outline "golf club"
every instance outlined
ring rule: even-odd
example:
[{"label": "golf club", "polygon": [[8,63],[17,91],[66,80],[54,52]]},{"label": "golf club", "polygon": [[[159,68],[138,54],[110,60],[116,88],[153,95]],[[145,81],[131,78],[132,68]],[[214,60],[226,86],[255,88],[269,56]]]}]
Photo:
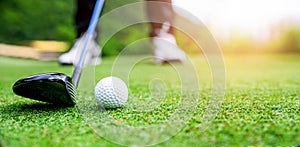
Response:
[{"label": "golf club", "polygon": [[88,45],[94,34],[97,23],[104,4],[104,0],[97,0],[93,12],[85,38],[83,47],[78,63],[77,63],[73,72],[72,78],[62,73],[47,73],[34,75],[29,77],[18,80],[13,86],[13,92],[18,95],[21,96],[32,99],[50,103],[67,106],[72,106],[76,104],[76,90],[81,74],[85,59],[88,49]]}]

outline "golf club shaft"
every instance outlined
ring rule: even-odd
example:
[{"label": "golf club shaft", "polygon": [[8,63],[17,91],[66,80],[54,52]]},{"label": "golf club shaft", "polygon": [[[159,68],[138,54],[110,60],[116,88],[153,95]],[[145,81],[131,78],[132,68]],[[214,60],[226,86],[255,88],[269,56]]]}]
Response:
[{"label": "golf club shaft", "polygon": [[96,4],[95,4],[92,17],[90,21],[88,29],[86,34],[83,48],[80,56],[79,61],[75,67],[74,71],[73,72],[72,78],[74,83],[73,83],[75,87],[77,87],[81,74],[85,59],[86,55],[88,51],[88,45],[94,34],[98,21],[99,17],[103,7],[104,3],[105,0],[97,0]]}]

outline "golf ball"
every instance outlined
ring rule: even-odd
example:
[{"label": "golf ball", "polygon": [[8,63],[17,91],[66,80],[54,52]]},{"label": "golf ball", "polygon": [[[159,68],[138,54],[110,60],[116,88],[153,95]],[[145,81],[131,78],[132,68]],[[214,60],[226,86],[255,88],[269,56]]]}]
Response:
[{"label": "golf ball", "polygon": [[128,89],[126,85],[121,79],[116,77],[110,76],[111,77],[107,77],[100,80],[97,84],[94,92],[96,100],[102,107],[107,108],[115,108],[123,106],[126,102],[128,98]]}]

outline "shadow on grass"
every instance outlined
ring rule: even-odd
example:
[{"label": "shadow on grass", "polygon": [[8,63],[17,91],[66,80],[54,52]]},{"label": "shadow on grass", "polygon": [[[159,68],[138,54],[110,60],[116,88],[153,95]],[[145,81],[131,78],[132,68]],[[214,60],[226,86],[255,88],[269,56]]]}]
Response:
[{"label": "shadow on grass", "polygon": [[51,112],[55,112],[72,108],[74,107],[67,107],[62,105],[58,105],[46,103],[37,102],[33,102],[31,103],[15,103],[7,105],[2,106],[1,109],[0,108],[2,114],[6,113],[10,113],[11,115],[15,113],[18,114],[23,114],[30,113],[28,114],[36,113]]},{"label": "shadow on grass", "polygon": [[[59,126],[63,123],[68,124],[70,119],[72,120],[74,116],[74,112],[76,111],[76,107],[67,107],[51,104],[34,101],[28,101],[22,102],[18,101],[20,102],[16,102],[8,104],[4,104],[0,105],[0,147],[5,146],[15,146],[17,142],[17,144],[21,143],[19,138],[25,131],[25,134],[29,132],[34,133],[43,130],[44,128],[49,129],[54,126]],[[15,133],[18,134],[16,138]]]}]

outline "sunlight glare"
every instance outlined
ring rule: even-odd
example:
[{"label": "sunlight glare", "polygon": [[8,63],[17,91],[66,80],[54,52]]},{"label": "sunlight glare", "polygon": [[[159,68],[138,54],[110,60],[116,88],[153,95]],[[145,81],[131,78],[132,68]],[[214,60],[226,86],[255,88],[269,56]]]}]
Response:
[{"label": "sunlight glare", "polygon": [[205,24],[211,29],[213,33],[216,33],[224,38],[230,38],[232,34],[237,35],[249,35],[257,39],[262,40],[270,38],[270,29],[279,23],[286,21],[289,23],[295,23],[299,25],[300,19],[300,9],[298,8],[300,5],[300,1],[296,0],[275,0],[271,1],[251,0],[173,0],[174,5],[184,9],[190,12],[199,18]]}]

